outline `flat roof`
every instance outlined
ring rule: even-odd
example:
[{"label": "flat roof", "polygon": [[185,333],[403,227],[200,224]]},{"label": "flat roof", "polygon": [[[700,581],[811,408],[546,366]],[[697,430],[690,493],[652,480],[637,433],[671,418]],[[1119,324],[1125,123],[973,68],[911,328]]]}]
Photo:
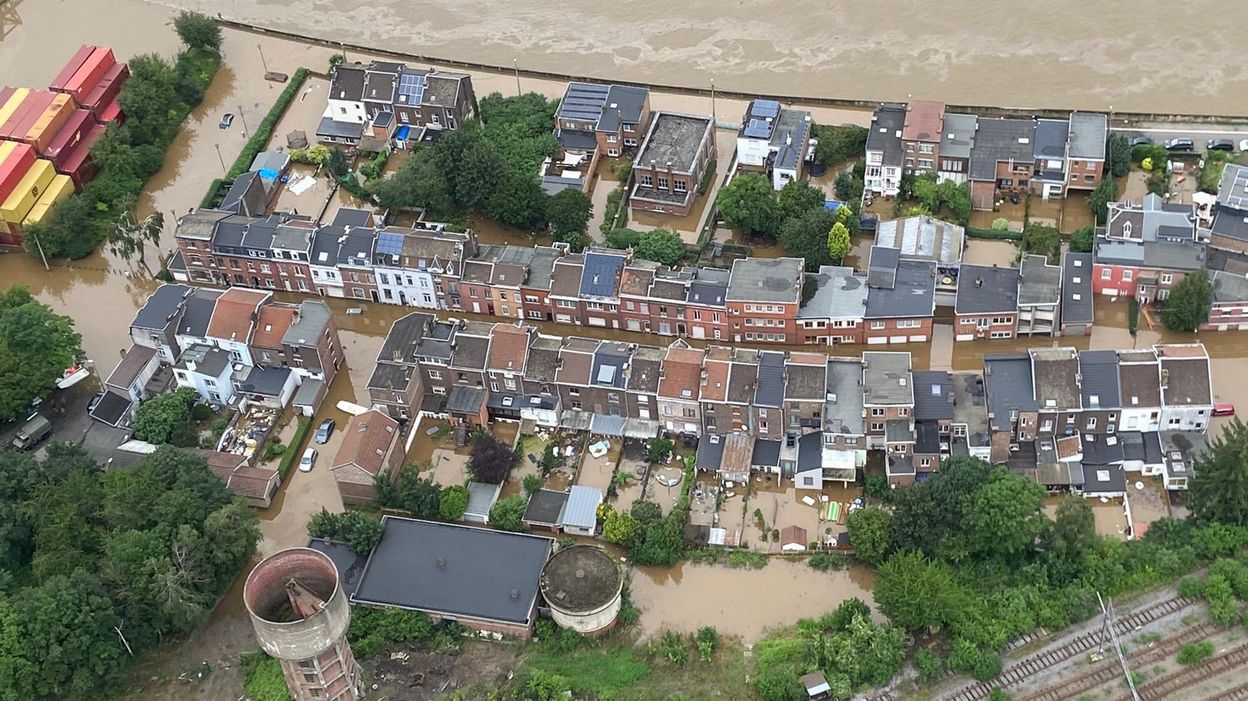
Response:
[{"label": "flat roof", "polygon": [[656,112],[653,118],[649,132],[641,146],[635,161],[637,168],[643,168],[652,163],[656,168],[665,169],[669,163],[673,172],[690,173],[696,161],[700,146],[712,131],[711,118],[666,112]]},{"label": "flat roof", "polygon": [[552,538],[386,515],[383,519],[383,534],[359,577],[359,585],[350,598],[353,603],[385,605],[449,616],[458,616],[526,625],[531,623],[542,571],[550,555]]}]

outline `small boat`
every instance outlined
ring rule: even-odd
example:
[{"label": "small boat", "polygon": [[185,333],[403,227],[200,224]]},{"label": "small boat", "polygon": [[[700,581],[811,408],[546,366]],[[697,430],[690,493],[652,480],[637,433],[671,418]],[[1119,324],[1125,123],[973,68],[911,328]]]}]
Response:
[{"label": "small boat", "polygon": [[368,408],[345,400],[341,400],[336,403],[336,407],[343,412],[353,416],[362,414],[368,411]]},{"label": "small boat", "polygon": [[61,389],[67,389],[71,387],[89,376],[90,372],[88,368],[83,365],[75,365],[65,370],[61,379],[58,381],[56,386]]}]

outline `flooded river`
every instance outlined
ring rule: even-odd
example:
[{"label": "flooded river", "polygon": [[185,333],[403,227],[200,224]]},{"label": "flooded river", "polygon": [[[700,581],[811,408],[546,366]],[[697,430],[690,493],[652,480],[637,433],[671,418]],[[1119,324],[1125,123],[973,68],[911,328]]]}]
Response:
[{"label": "flooded river", "polygon": [[409,53],[510,67],[514,59],[523,68],[660,84],[705,87],[711,84],[738,91],[878,100],[905,100],[909,95],[937,98],[956,104],[1229,114],[1248,114],[1248,77],[1241,60],[1248,4],[1203,0],[1148,6],[1134,0],[1015,2],[881,0],[870,2],[800,0],[779,5],[761,0],[725,3],[716,0],[558,3],[522,0],[501,4],[487,0],[376,0],[365,5],[348,0],[168,0],[172,4],[280,30]]}]

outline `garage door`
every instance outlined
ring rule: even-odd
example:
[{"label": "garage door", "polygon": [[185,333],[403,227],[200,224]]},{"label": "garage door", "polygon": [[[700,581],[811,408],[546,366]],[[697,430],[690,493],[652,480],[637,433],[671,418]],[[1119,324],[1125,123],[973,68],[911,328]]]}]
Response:
[{"label": "garage door", "polygon": [[889,343],[907,343],[907,337],[903,335],[901,336],[893,336],[889,337]]},{"label": "garage door", "polygon": [[961,342],[974,340],[974,334],[960,334],[955,336],[955,341]]},{"label": "garage door", "polygon": [[909,337],[909,341],[913,343],[922,343],[927,341],[927,335],[914,335]]},{"label": "garage door", "polygon": [[887,343],[888,339],[885,337],[871,337],[867,339],[867,345],[881,345]]}]

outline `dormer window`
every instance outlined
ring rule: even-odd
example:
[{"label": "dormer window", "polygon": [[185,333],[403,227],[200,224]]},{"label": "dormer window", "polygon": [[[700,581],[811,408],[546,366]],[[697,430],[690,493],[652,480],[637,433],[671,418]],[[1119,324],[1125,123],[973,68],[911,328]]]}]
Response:
[{"label": "dormer window", "polygon": [[1123,224],[1122,232],[1124,236],[1130,238],[1132,233],[1133,227],[1132,222],[1128,221]]}]

